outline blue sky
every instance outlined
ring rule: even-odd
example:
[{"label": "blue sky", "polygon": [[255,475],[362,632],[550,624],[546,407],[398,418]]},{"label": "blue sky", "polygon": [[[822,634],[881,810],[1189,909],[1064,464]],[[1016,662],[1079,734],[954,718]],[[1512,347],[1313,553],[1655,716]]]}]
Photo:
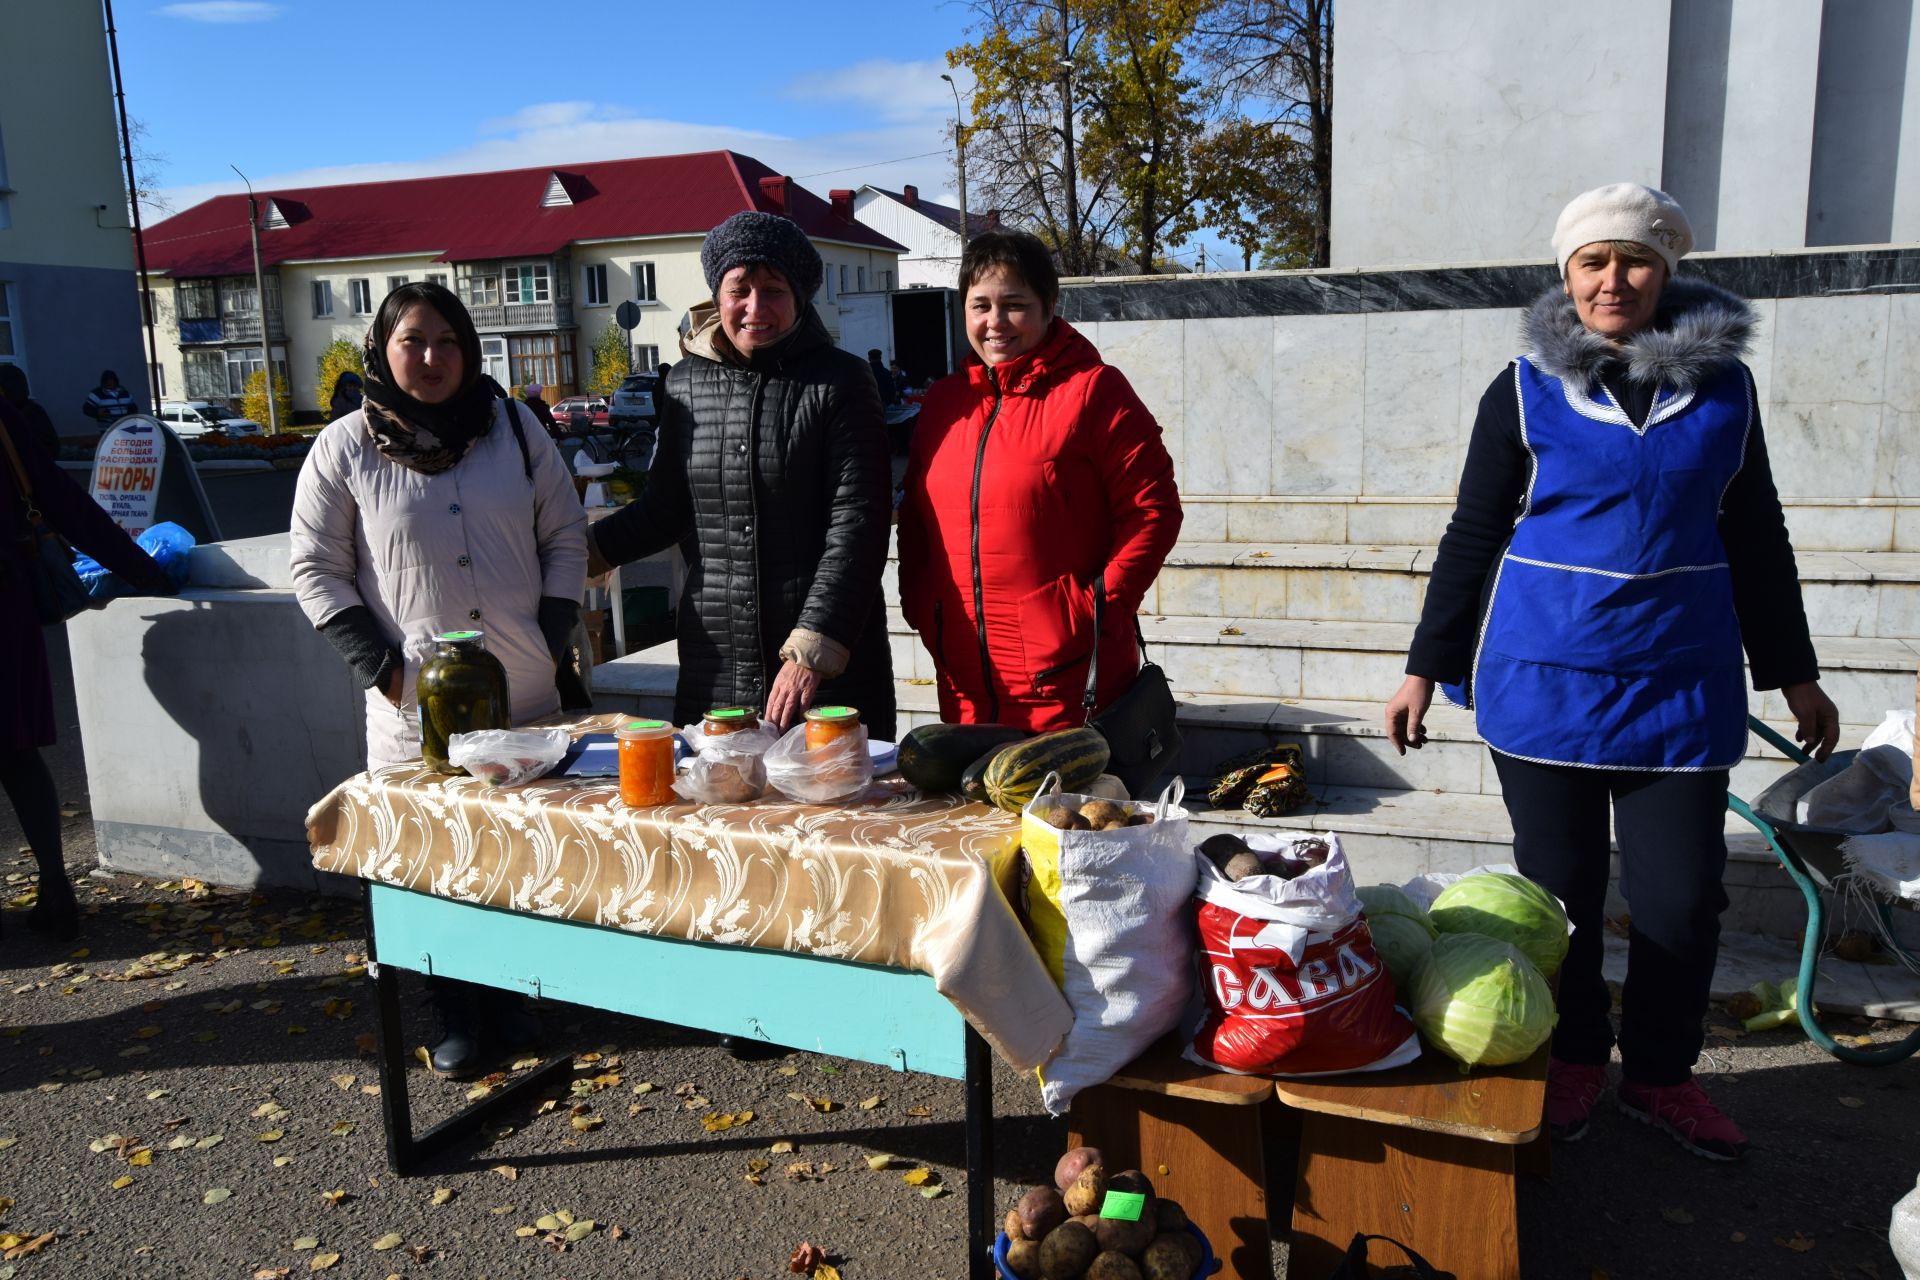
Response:
[{"label": "blue sky", "polygon": [[583,0],[116,0],[114,9],[130,115],[145,125],[159,189],[177,212],[217,193],[242,189],[228,165],[238,165],[259,192],[278,187],[531,166],[728,147],[752,155],[823,195],[831,187],[918,185],[923,195],[953,204],[952,92],[940,78],[947,50],[967,40],[972,10],[959,2],[907,4],[862,0],[824,5],[762,2],[648,4]]}]

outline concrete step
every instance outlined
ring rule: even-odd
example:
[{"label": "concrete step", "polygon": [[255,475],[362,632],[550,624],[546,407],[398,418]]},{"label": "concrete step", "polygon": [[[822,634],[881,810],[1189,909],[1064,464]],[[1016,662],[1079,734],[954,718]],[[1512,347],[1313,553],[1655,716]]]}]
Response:
[{"label": "concrete step", "polygon": [[[1200,542],[1184,541],[1175,547],[1142,604],[1142,613],[1172,616],[1392,623],[1417,623],[1435,553],[1431,545]],[[1796,555],[1809,626],[1816,636],[1920,638],[1920,554],[1908,552],[1811,552]],[[884,583],[888,604],[898,606],[897,562],[890,559]]]},{"label": "concrete step", "polygon": [[[1452,496],[1382,497],[1339,495],[1268,496],[1263,497],[1182,495],[1184,538],[1194,542],[1436,545],[1455,507]],[[1912,498],[1851,500],[1813,498],[1787,499],[1786,520],[1797,551],[1920,551],[1920,501]]]}]

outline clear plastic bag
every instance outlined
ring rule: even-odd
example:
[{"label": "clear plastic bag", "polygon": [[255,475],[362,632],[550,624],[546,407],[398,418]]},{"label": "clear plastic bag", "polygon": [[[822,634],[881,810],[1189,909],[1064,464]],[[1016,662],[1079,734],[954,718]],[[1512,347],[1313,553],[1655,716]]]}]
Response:
[{"label": "clear plastic bag", "polygon": [[448,761],[492,787],[519,785],[545,775],[559,763],[571,745],[570,735],[563,729],[541,730],[487,730],[452,734],[448,739]]},{"label": "clear plastic bag", "polygon": [[763,757],[776,744],[776,732],[763,726],[726,734],[708,735],[695,725],[681,732],[693,753],[685,762],[683,771],[672,786],[680,797],[702,803],[746,803],[765,796],[769,783]]},{"label": "clear plastic bag", "polygon": [[789,797],[809,803],[824,803],[851,798],[863,792],[873,779],[873,762],[868,746],[868,733],[864,725],[815,750],[806,749],[806,726],[804,722],[789,730],[764,756],[767,776],[773,787]]}]

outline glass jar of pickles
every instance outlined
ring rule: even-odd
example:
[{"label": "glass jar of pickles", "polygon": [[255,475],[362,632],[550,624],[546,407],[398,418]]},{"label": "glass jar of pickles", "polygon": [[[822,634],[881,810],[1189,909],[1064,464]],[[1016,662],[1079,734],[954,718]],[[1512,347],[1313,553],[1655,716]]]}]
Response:
[{"label": "glass jar of pickles", "polygon": [[805,715],[805,738],[807,750],[817,750],[855,732],[860,726],[859,712],[855,708],[844,706],[828,706],[809,709]]},{"label": "glass jar of pickles", "polygon": [[616,730],[619,768],[619,790],[622,803],[630,807],[642,807],[669,804],[677,799],[673,786],[675,772],[673,728],[665,722],[656,720],[635,720],[627,723]]},{"label": "glass jar of pickles", "polygon": [[511,728],[511,710],[507,675],[501,662],[485,648],[482,631],[459,631],[437,634],[416,681],[423,758],[428,768],[441,773],[465,773],[447,759],[448,741],[454,733]]},{"label": "glass jar of pickles", "polygon": [[704,735],[711,737],[759,729],[760,723],[757,713],[750,708],[740,707],[725,707],[709,710],[703,717],[701,730]]}]

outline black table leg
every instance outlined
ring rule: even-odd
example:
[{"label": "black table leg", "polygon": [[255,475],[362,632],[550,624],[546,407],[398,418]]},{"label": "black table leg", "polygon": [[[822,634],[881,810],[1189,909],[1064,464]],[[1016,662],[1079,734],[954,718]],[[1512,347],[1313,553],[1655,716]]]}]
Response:
[{"label": "black table leg", "polygon": [[968,1207],[968,1275],[971,1280],[993,1280],[997,1273],[991,1255],[996,1236],[994,1225],[992,1053],[987,1043],[970,1024],[965,1031],[965,1121]]}]

